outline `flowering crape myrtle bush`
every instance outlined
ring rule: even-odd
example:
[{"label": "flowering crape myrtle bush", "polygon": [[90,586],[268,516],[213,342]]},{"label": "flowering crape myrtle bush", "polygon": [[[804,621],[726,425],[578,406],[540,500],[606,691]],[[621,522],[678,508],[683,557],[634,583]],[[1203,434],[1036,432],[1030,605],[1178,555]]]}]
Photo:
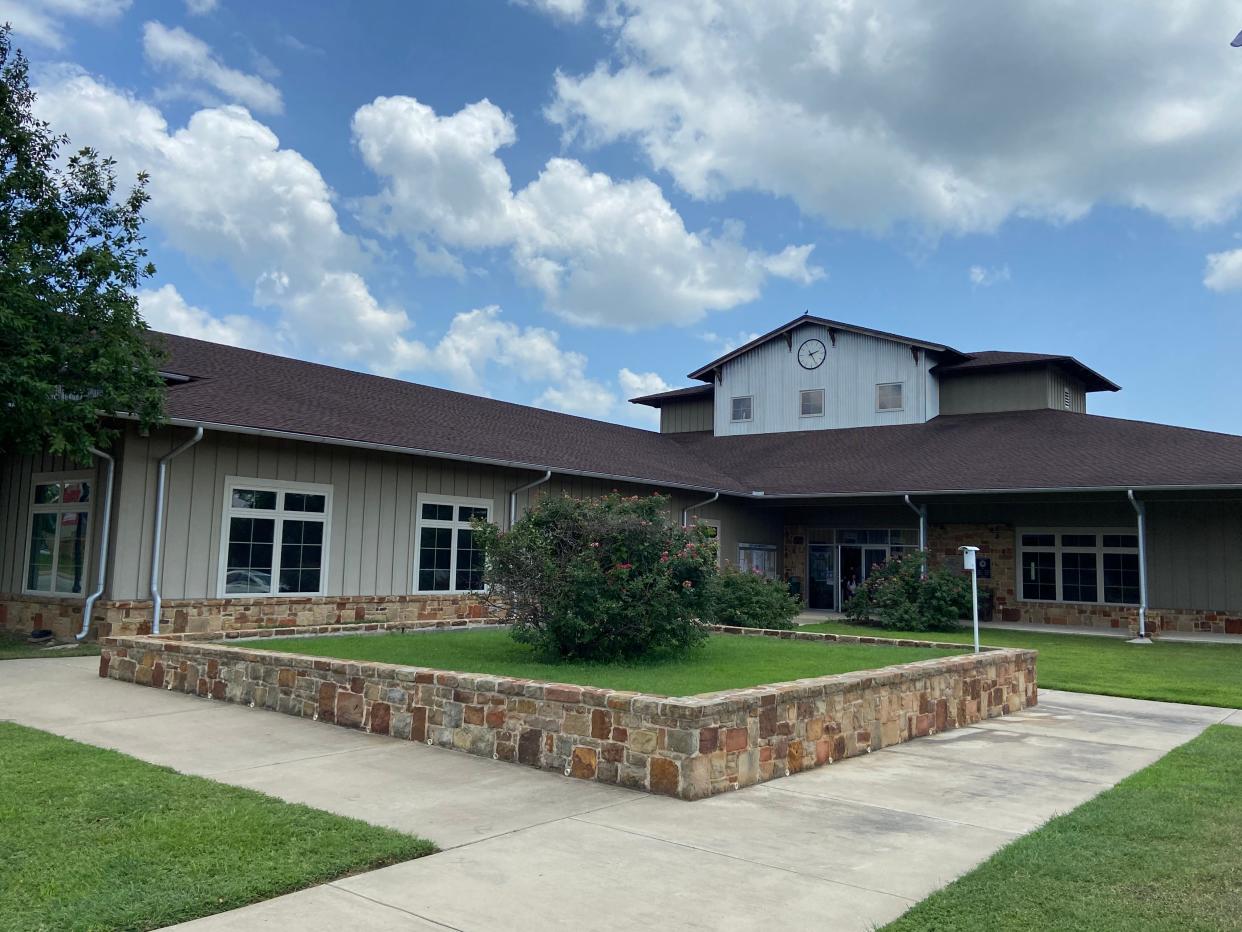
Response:
[{"label": "flowering crape myrtle bush", "polygon": [[650,653],[681,653],[702,642],[708,634],[700,620],[707,607],[707,587],[716,570],[715,544],[701,527],[682,528],[670,520],[667,496],[625,497],[615,493],[586,500],[555,496],[543,497],[505,533],[493,525],[479,525],[479,535],[486,557],[485,577],[490,600],[507,612],[512,621],[512,637],[550,656],[568,659],[606,661],[634,659]]},{"label": "flowering crape myrtle bush", "polygon": [[726,565],[710,584],[710,615],[714,623],[731,626],[788,630],[794,627],[793,620],[801,610],[800,601],[790,593],[788,585],[784,581],[767,577],[757,570],[747,571]]},{"label": "flowering crape myrtle bush", "polygon": [[968,579],[959,573],[944,568],[932,569],[924,576],[922,570],[930,556],[926,552],[916,551],[898,557],[894,556],[878,567],[873,569],[851,599],[843,606],[845,614],[854,621],[877,621],[885,628],[905,630],[933,630],[948,631],[958,629],[960,620],[970,612]]}]

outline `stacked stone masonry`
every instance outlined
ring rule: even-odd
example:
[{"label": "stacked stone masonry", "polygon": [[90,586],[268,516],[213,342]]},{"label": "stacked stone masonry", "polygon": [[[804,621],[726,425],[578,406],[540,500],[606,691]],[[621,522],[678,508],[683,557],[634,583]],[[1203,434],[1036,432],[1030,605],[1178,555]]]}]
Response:
[{"label": "stacked stone masonry", "polygon": [[[424,621],[478,621],[492,616],[492,610],[475,595],[415,595],[389,596],[295,597],[162,600],[162,633],[209,633],[278,627],[335,625],[367,622],[404,623]],[[40,628],[51,629],[58,638],[69,638],[80,629],[83,600],[0,593],[0,629],[24,633]],[[101,637],[149,634],[151,630],[152,601],[148,600],[122,601],[99,600],[92,611],[92,632]]]},{"label": "stacked stone masonry", "polygon": [[[206,633],[105,638],[99,668],[103,677],[262,708],[612,784],[692,800],[780,777],[909,740],[1024,709],[1037,703],[1035,651],[988,650],[867,671],[680,698],[503,677],[339,660],[248,649],[240,638],[445,627],[452,622],[414,622],[229,631],[223,635]],[[716,630],[739,636],[770,636],[829,642],[835,641],[948,647],[927,642],[723,628]]]}]

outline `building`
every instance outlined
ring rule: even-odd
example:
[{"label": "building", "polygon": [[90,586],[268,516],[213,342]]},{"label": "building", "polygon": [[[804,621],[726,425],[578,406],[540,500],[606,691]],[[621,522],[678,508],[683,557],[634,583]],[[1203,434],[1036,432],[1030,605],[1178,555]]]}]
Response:
[{"label": "building", "polygon": [[844,591],[889,556],[924,545],[938,559],[955,559],[959,544],[981,546],[981,587],[999,620],[1134,628],[1142,608],[1149,628],[1242,633],[1242,437],[1089,415],[1087,397],[1119,387],[1071,357],[1001,352],[964,353],[943,345],[805,315],[695,370],[691,387],[633,400],[660,409],[660,432],[646,431],[179,337],[165,336],[168,424],[147,436],[126,419],[109,461],[75,465],[52,457],[5,457],[0,466],[0,627],[76,632],[87,607],[99,632],[146,632],[157,613],[163,630],[201,630],[362,619],[467,618],[479,615],[480,558],[468,523],[475,514],[506,525],[538,495],[667,492],[675,515],[716,527],[722,559],[788,579],[810,608],[839,608]]}]

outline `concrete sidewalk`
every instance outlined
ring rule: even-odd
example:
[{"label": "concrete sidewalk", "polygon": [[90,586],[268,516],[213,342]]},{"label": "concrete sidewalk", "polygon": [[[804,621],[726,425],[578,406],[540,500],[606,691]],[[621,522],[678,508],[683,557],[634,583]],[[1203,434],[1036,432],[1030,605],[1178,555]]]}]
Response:
[{"label": "concrete sidewalk", "polygon": [[441,854],[349,878],[188,924],[182,928],[225,930],[262,928],[529,930],[594,928],[747,929],[776,922],[785,928],[867,929],[896,917],[912,904],[1058,812],[1072,808],[1218,721],[1242,724],[1242,712],[1046,691],[1035,709],[704,801],[684,803],[266,712],[96,678],[94,658],[0,663],[0,717],[183,770],[428,837],[445,849]]}]

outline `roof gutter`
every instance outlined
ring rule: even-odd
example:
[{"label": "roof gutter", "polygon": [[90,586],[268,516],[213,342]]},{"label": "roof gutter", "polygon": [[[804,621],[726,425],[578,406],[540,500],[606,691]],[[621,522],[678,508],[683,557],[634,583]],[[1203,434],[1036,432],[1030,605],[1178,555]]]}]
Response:
[{"label": "roof gutter", "polygon": [[719,499],[721,493],[717,492],[710,497],[702,501],[684,508],[682,514],[682,526],[686,528],[689,524],[689,512],[693,510],[696,511],[700,508],[715,502]]},{"label": "roof gutter", "polygon": [[95,588],[86,598],[83,605],[82,623],[79,631],[75,636],[76,640],[81,641],[85,639],[89,630],[94,605],[102,594],[105,586],[108,554],[108,541],[115,466],[114,457],[93,446],[90,452],[106,462],[106,477],[104,485],[103,514],[99,546],[96,564],[97,583]]},{"label": "roof gutter", "polygon": [[[164,423],[174,426],[193,427],[201,426],[209,430],[350,447],[446,460],[543,472],[552,469],[555,473],[688,491],[713,492],[728,496],[771,499],[899,498],[906,494],[923,496],[1063,493],[1149,491],[1242,491],[1242,483],[1226,484],[1185,484],[1158,486],[1071,486],[970,489],[899,489],[884,491],[776,493],[721,488],[705,485],[614,474],[464,454],[455,454],[410,447],[284,431],[181,418],[167,418]],[[135,415],[121,413],[114,416],[136,422]]]},{"label": "roof gutter", "polygon": [[509,519],[508,528],[511,529],[516,520],[517,502],[517,497],[519,493],[532,489],[549,481],[552,475],[552,470],[549,469],[545,471],[543,476],[533,481],[518,487],[511,491],[509,498]]},{"label": "roof gutter", "polygon": [[152,601],[152,610],[151,633],[157,636],[160,632],[161,597],[159,587],[162,553],[162,530],[164,511],[167,464],[203,439],[204,428],[201,424],[196,426],[194,435],[158,460],[150,572],[150,593]]}]

